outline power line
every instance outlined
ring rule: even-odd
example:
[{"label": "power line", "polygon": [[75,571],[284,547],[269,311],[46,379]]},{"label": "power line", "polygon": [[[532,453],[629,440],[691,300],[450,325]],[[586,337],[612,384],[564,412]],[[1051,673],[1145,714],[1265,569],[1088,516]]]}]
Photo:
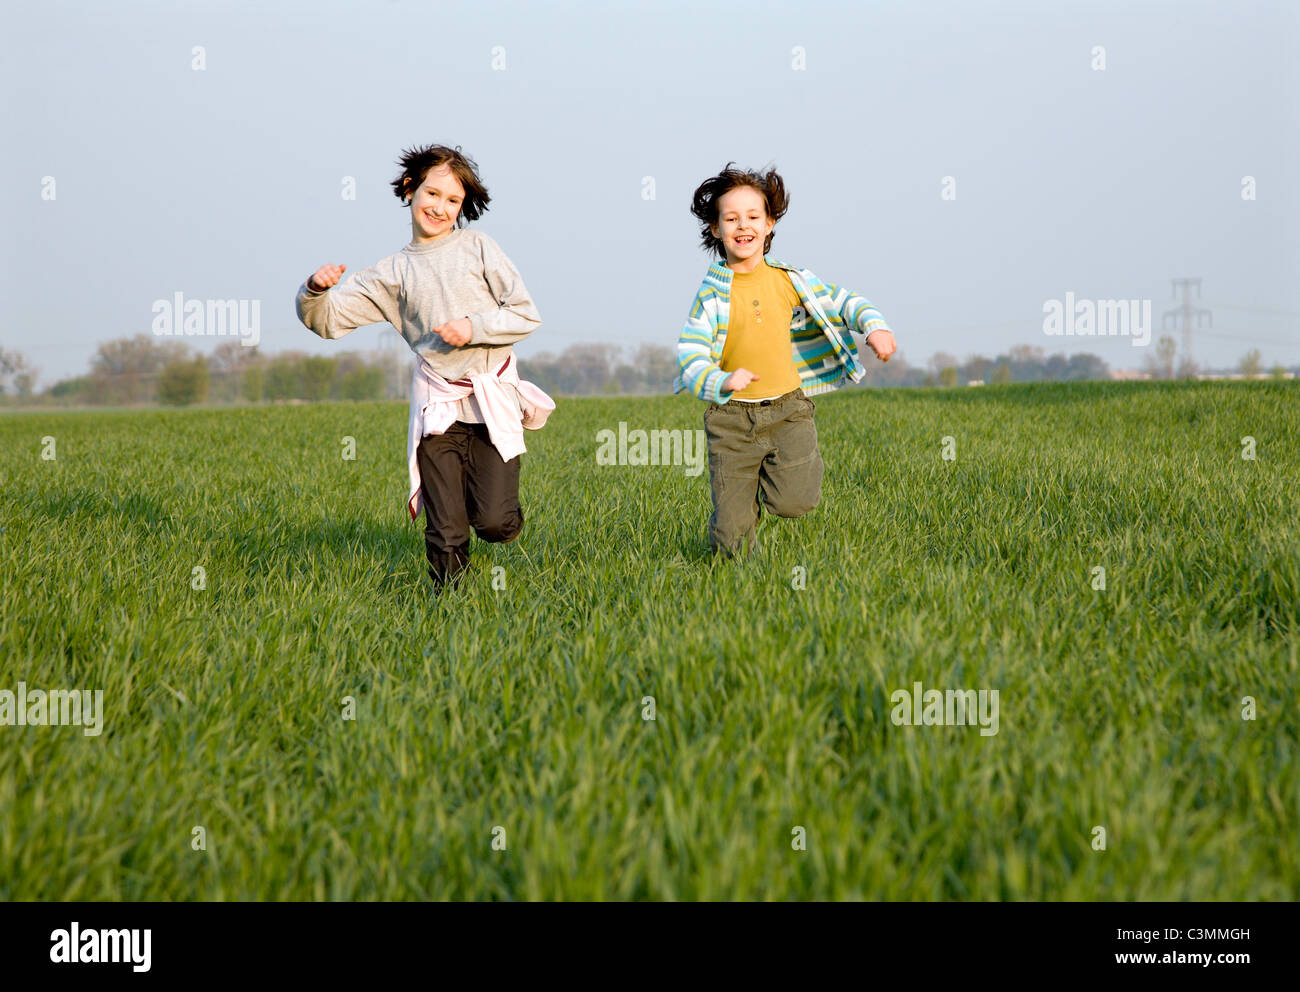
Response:
[{"label": "power line", "polygon": [[1183,278],[1171,280],[1176,297],[1179,287],[1182,287],[1183,300],[1182,307],[1166,311],[1162,316],[1162,329],[1168,326],[1168,317],[1182,315],[1182,331],[1184,347],[1184,363],[1189,370],[1193,366],[1191,340],[1193,323],[1199,326],[1202,316],[1206,317],[1212,327],[1212,315],[1209,309],[1192,307],[1190,292],[1194,286],[1199,300],[1202,278]]},{"label": "power line", "polygon": [[1292,311],[1279,308],[1212,302],[1208,306],[1220,309],[1241,311],[1261,314],[1292,317],[1300,317],[1300,311]]},{"label": "power line", "polygon": [[1290,341],[1282,341],[1272,338],[1260,337],[1256,335],[1225,332],[1220,333],[1199,331],[1200,336],[1230,340],[1248,344],[1263,344],[1278,347],[1300,347],[1300,337]]}]

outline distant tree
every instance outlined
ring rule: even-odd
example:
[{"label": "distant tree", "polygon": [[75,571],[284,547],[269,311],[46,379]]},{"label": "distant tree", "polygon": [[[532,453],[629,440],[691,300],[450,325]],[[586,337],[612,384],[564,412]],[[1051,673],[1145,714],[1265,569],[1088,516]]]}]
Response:
[{"label": "distant tree", "polygon": [[967,358],[962,371],[968,380],[976,380],[987,381],[993,364],[989,358],[979,355],[972,355]]},{"label": "distant tree", "polygon": [[[129,400],[123,398],[128,394],[119,388],[115,390],[115,381],[106,376],[95,374],[88,374],[57,382],[50,387],[49,395],[64,404],[90,406],[119,405]],[[149,389],[153,390],[153,383],[148,383]]]},{"label": "distant tree", "polygon": [[993,374],[993,383],[1001,385],[1012,382],[1012,372],[1009,363],[1005,361],[1001,361],[997,365]]},{"label": "distant tree", "polygon": [[1009,356],[1012,362],[1029,363],[1036,363],[1041,362],[1044,353],[1041,348],[1025,344],[1019,344],[1014,346],[1010,349]]},{"label": "distant tree", "polygon": [[5,394],[11,379],[14,390],[19,397],[30,397],[36,372],[22,353],[0,348],[0,394]]},{"label": "distant tree", "polygon": [[866,374],[861,384],[866,386],[887,387],[919,386],[923,384],[926,374],[922,367],[910,365],[905,359],[903,354],[900,350],[894,354],[888,362],[870,360],[866,362]]},{"label": "distant tree", "polygon": [[246,346],[236,341],[228,341],[222,343],[215,348],[209,363],[210,371],[215,373],[238,372],[261,361],[261,356],[257,346]]},{"label": "distant tree", "polygon": [[330,359],[334,364],[334,384],[336,391],[340,382],[350,374],[358,369],[365,367],[366,362],[362,353],[346,351],[338,354]]},{"label": "distant tree", "polygon": [[411,353],[406,349],[403,339],[394,333],[390,336],[398,341],[400,349],[386,345],[375,351],[368,353],[370,365],[381,370],[385,382],[381,396],[387,399],[408,399],[411,373]]},{"label": "distant tree", "polygon": [[123,405],[150,402],[154,400],[154,384],[161,369],[171,363],[183,363],[189,358],[190,348],[182,341],[156,337],[151,334],[140,334],[133,337],[114,339],[100,344],[91,359],[91,382],[81,394],[83,401],[96,404]]},{"label": "distant tree", "polygon": [[641,370],[643,381],[647,387],[647,391],[653,393],[671,393],[677,373],[677,362],[674,348],[660,345],[641,344],[634,355],[633,364]]},{"label": "distant tree", "polygon": [[49,393],[52,397],[62,400],[69,400],[75,402],[87,390],[90,379],[89,375],[56,381],[49,389]]},{"label": "distant tree", "polygon": [[670,393],[677,372],[675,356],[672,349],[663,345],[641,344],[627,362],[618,362],[613,371],[613,377],[619,391],[625,394],[653,394]]},{"label": "distant tree", "polygon": [[614,345],[600,343],[594,344],[571,345],[558,356],[548,352],[541,353],[523,362],[521,368],[524,377],[536,383],[543,391],[572,395],[591,395],[602,394],[611,389],[618,392],[619,382],[615,367],[621,349]]},{"label": "distant tree", "polygon": [[200,355],[189,361],[173,361],[164,366],[159,376],[158,387],[159,401],[165,405],[181,406],[204,402],[207,397],[209,382],[209,374],[206,359]]},{"label": "distant tree", "polygon": [[183,341],[156,338],[152,335],[140,334],[130,338],[115,339],[100,344],[91,360],[91,373],[115,375],[138,373],[154,373],[160,371],[166,364],[185,360],[189,354],[189,348]]},{"label": "distant tree", "polygon": [[250,402],[256,403],[261,402],[264,393],[266,374],[264,368],[259,365],[251,365],[241,373],[241,391],[243,398]]},{"label": "distant tree", "polygon": [[321,356],[311,356],[303,359],[300,372],[303,398],[313,401],[323,400],[329,397],[337,374],[337,365],[333,358]]},{"label": "distant tree", "polygon": [[1167,335],[1162,335],[1157,342],[1154,358],[1148,357],[1146,361],[1147,369],[1156,377],[1164,379],[1172,379],[1174,375],[1174,362],[1177,350],[1176,340]]},{"label": "distant tree", "polygon": [[928,364],[931,371],[937,375],[941,374],[945,368],[955,368],[958,363],[956,357],[946,352],[940,351],[934,353],[931,357]]},{"label": "distant tree", "polygon": [[354,368],[339,378],[337,389],[339,398],[357,401],[382,399],[385,385],[385,373],[381,367],[363,365]]},{"label": "distant tree", "polygon": [[1279,363],[1273,366],[1270,373],[1272,378],[1275,380],[1281,380],[1285,378],[1286,369]]},{"label": "distant tree", "polygon": [[1077,353],[1069,357],[1063,377],[1065,381],[1092,381],[1108,379],[1109,368],[1106,362],[1099,357],[1088,353]]},{"label": "distant tree", "polygon": [[951,364],[942,368],[939,373],[939,382],[941,386],[946,387],[956,386],[958,383],[958,373],[956,367]]},{"label": "distant tree", "polygon": [[1046,358],[1042,363],[1044,379],[1057,382],[1065,380],[1069,361],[1063,353],[1054,353]]},{"label": "distant tree", "polygon": [[1260,373],[1262,366],[1262,357],[1259,349],[1252,349],[1243,355],[1239,363],[1239,368],[1242,374],[1248,378],[1253,378]]},{"label": "distant tree", "polygon": [[574,345],[565,349],[561,356],[561,366],[566,367],[572,374],[571,387],[574,391],[589,394],[602,393],[613,379],[613,365],[619,350],[616,346],[602,343],[589,345]]},{"label": "distant tree", "polygon": [[266,371],[265,388],[265,398],[271,401],[300,398],[299,362],[297,357],[290,355],[279,355],[271,361]]},{"label": "distant tree", "polygon": [[1011,381],[1021,382],[1026,381],[1041,381],[1045,376],[1042,348],[1021,344],[1012,347],[1007,355],[1001,355],[995,360],[1000,364],[1005,363],[1009,369]]}]

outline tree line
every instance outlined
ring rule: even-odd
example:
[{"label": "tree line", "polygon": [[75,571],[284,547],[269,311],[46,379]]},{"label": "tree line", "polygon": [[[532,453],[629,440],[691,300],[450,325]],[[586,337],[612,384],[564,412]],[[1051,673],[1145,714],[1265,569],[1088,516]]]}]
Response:
[{"label": "tree line", "polygon": [[257,403],[284,401],[362,400],[394,399],[406,396],[404,377],[409,370],[396,354],[384,351],[368,353],[347,352],[332,358],[291,351],[270,355],[232,341],[222,343],[211,354],[195,353],[185,343],[144,334],[105,342],[96,349],[87,374],[57,381],[36,398],[55,405],[128,406]]},{"label": "tree line", "polygon": [[[100,343],[85,374],[57,381],[41,392],[34,391],[35,372],[21,355],[0,350],[0,396],[13,397],[25,405],[88,406],[136,406],[408,399],[412,355],[405,347],[322,356],[291,350],[270,355],[235,341],[222,342],[211,354],[195,353],[185,342],[143,334]],[[652,394],[670,389],[676,366],[674,349],[643,345],[626,354],[624,349],[606,344],[572,345],[558,355],[546,352],[523,360],[523,376],[555,395]]]},{"label": "tree line", "polygon": [[[38,372],[21,353],[0,349],[0,401],[25,405],[111,406],[274,403],[340,400],[406,400],[413,357],[405,346],[325,357],[291,350],[270,355],[235,341],[222,342],[211,354],[195,353],[185,342],[143,334],[100,343],[85,375],[59,380],[40,392],[34,388]],[[867,373],[862,385],[876,388],[1099,380],[1111,377],[1106,361],[1087,353],[1045,355],[1040,347],[1019,345],[992,357],[972,355],[963,360],[942,351],[935,354],[923,365],[909,364],[899,352],[886,364],[864,355]],[[552,395],[650,395],[671,392],[676,374],[675,347],[645,343],[634,347],[595,343],[571,345],[559,353],[545,352],[521,358],[520,373]],[[1193,376],[1200,371],[1185,359],[1179,362],[1173,338],[1161,337],[1144,362],[1147,377],[1168,379]],[[1248,377],[1261,374],[1260,352],[1253,350],[1240,359],[1239,371]],[[1276,366],[1272,375],[1286,374]]]}]

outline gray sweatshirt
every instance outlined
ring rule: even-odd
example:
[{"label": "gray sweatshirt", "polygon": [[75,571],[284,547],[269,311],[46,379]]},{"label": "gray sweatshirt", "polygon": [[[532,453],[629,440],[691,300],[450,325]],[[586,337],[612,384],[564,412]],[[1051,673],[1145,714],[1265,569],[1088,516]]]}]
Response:
[{"label": "gray sweatshirt", "polygon": [[[514,265],[492,238],[476,229],[455,229],[435,241],[411,244],[323,292],[309,289],[305,280],[296,297],[296,311],[303,324],[324,339],[336,339],[361,326],[388,321],[433,370],[448,380],[497,368],[512,352],[511,346],[540,326],[541,319]],[[472,339],[465,345],[454,348],[432,331],[434,327],[462,317],[470,318]],[[461,401],[458,420],[484,422],[473,395]]]}]

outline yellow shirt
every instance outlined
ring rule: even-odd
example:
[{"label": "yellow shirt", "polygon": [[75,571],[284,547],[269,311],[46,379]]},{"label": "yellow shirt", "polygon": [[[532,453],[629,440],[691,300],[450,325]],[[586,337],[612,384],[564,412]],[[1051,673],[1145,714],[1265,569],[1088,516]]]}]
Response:
[{"label": "yellow shirt", "polygon": [[743,367],[760,378],[732,396],[743,400],[758,400],[781,396],[801,386],[801,380],[793,360],[791,329],[794,308],[800,305],[798,295],[785,271],[766,264],[766,259],[749,273],[733,272],[727,333],[720,364],[724,371],[731,372]]}]

